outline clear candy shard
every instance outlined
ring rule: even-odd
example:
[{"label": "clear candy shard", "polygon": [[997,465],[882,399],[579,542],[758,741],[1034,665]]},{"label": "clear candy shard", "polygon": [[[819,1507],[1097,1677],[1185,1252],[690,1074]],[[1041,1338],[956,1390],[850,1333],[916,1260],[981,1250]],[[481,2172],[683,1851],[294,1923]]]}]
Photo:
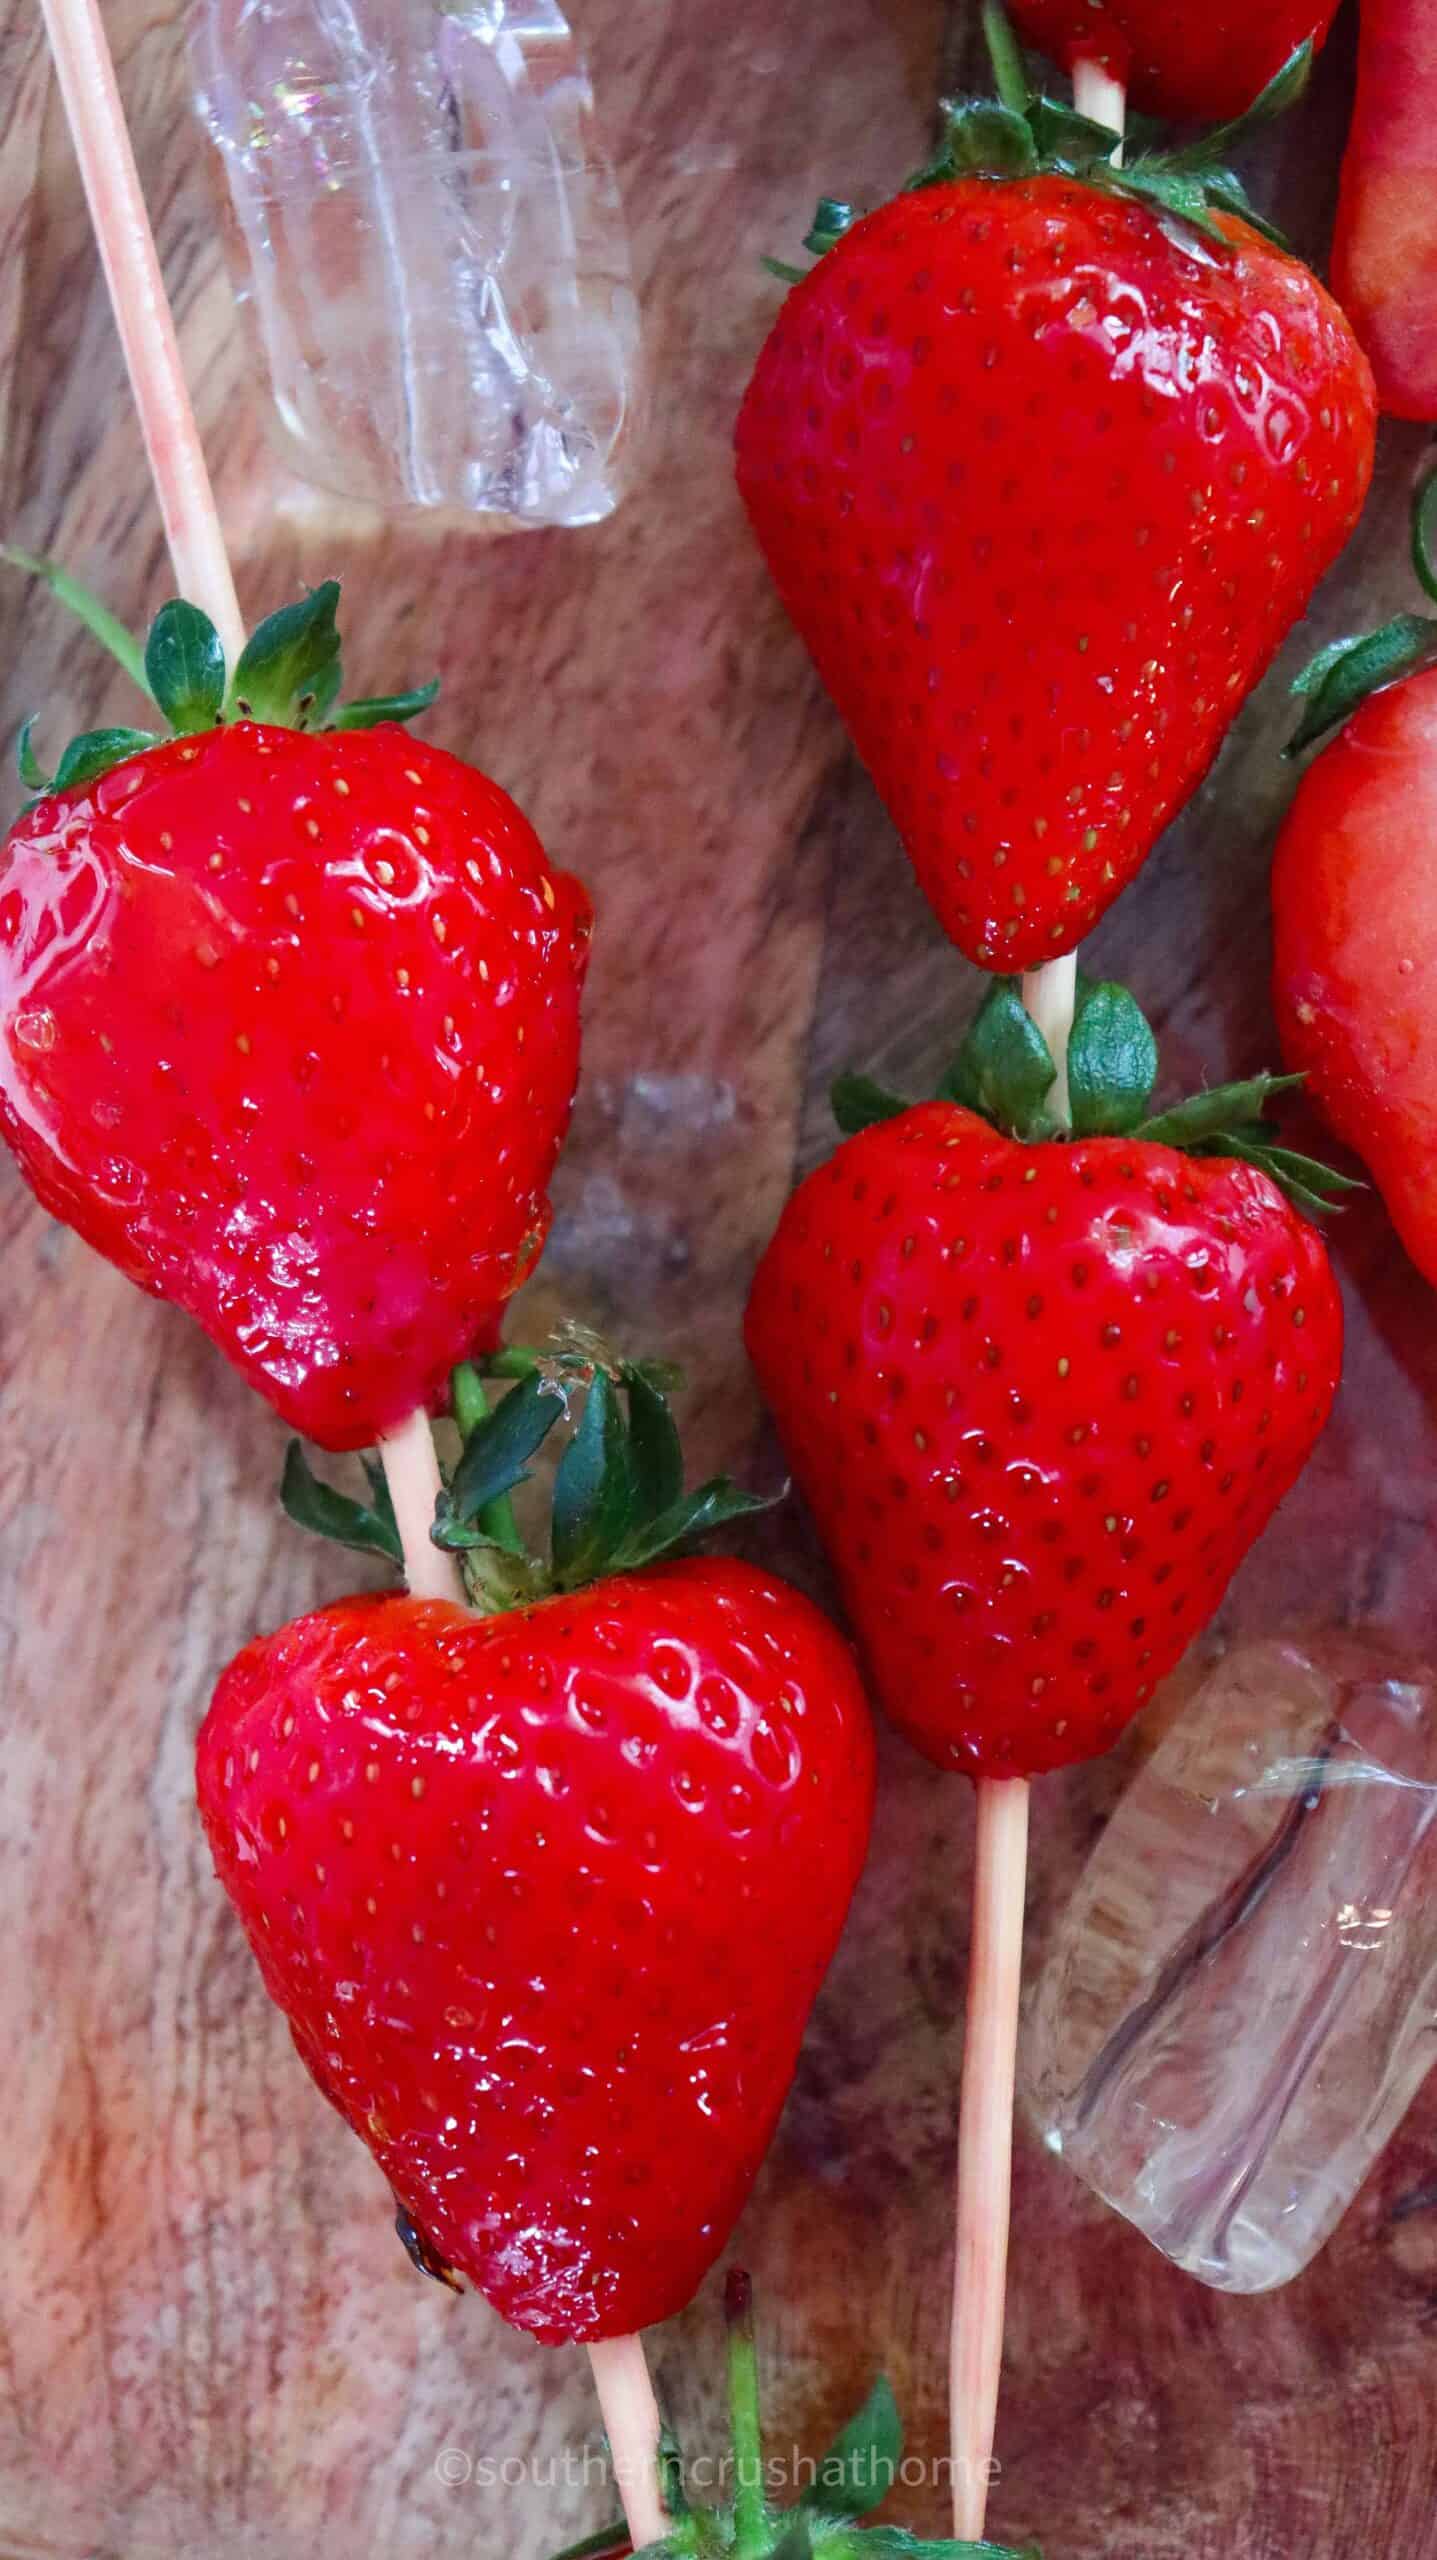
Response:
[{"label": "clear candy shard", "polygon": [[272,386],[277,435],[286,460],[312,483],[384,509],[465,508],[528,525],[575,525],[604,518],[617,502],[637,387],[640,339],[625,225],[614,175],[597,136],[590,78],[555,0],[193,0],[190,39],[201,115],[224,166],[228,246],[238,296]]},{"label": "clear candy shard", "polygon": [[1331,2233],[1419,2089],[1437,2049],[1437,1706],[1432,1672],[1375,1635],[1245,1643],[1214,1669],[1127,1790],[1084,1873],[1026,2011],[1020,2069],[1025,2106],[1050,2148],[1172,2260],[1214,2287],[1241,2293],[1269,2290],[1299,2274]]}]

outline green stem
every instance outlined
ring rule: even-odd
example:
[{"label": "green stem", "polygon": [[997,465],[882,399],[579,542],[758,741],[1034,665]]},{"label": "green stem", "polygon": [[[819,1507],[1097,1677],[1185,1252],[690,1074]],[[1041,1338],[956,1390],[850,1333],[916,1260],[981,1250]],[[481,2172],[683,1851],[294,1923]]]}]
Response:
[{"label": "green stem", "polygon": [[482,1366],[487,1377],[519,1380],[531,1375],[540,1365],[543,1354],[534,1348],[520,1345],[506,1345],[483,1359]]},{"label": "green stem", "polygon": [[102,601],[58,564],[10,545],[0,545],[0,561],[45,581],[59,600],[72,610],[117,661],[147,699],[153,699],[146,675],[143,647]]},{"label": "green stem", "polygon": [[746,2273],[735,2268],[728,2277],[725,2299],[725,2317],[728,2329],[728,2370],[732,2445],[734,2461],[733,2560],[758,2560],[769,2544],[767,2503],[764,2494],[763,2457],[751,2283]]}]

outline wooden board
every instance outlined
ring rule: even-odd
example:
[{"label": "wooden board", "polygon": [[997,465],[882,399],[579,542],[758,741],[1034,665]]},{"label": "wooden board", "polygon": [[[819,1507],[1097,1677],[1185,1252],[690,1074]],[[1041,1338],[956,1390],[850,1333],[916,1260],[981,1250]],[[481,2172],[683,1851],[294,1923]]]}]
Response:
[{"label": "wooden board", "polygon": [[[409,2273],[376,2173],[302,2076],[209,1873],[191,1806],[191,1740],[217,1667],[247,1637],[352,1577],[284,1527],[272,1499],[282,1438],[202,1340],[50,1226],[0,1165],[0,2032],[11,2094],[0,2200],[0,2552],[78,2560],[340,2560],[354,2550],[535,2559],[606,2512],[582,2459],[597,2433],[583,2358],[539,2351]],[[584,1089],[535,1323],[560,1305],[690,1364],[699,1458],[772,1468],[736,1334],[746,1276],[795,1169],[824,1150],[826,1077],[848,1058],[915,1081],[933,1073],[971,997],[769,591],[732,496],[726,440],[772,297],[756,255],[788,245],[822,186],[878,194],[918,160],[957,41],[937,0],[587,0],[583,18],[631,210],[655,388],[640,490],[603,529],[504,541],[342,522],[287,483],[260,443],[260,393],[244,375],[170,0],[110,0],[107,13],[249,606],[340,570],[354,670],[367,688],[438,665],[446,688],[433,733],[492,764],[600,905]],[[1437,2221],[1433,2096],[1417,2108],[1333,2246],[1302,2283],[1255,2303],[1217,2298],[1175,2273],[1025,2140],[1018,2161],[1012,2330],[994,2529],[1041,2532],[1049,2553],[1173,2560],[1430,2560],[1437,2552]],[[898,2387],[920,2464],[941,2453],[953,2091],[958,2067],[971,1803],[888,1736],[876,1850],[778,2141],[736,2245],[759,2279],[774,2442],[813,2452],[882,2365]],[[0,518],[13,539],[61,554],[133,618],[168,592],[135,430],[31,0],[0,0],[0,335],[6,415]],[[1369,1202],[1341,1235],[1353,1337],[1343,1407],[1308,1478],[1233,1591],[1221,1631],[1371,1616],[1437,1640],[1430,1547],[1437,1478],[1432,1305]],[[1264,862],[1284,792],[1280,674],[1245,712],[1217,772],[1093,946],[1156,1011],[1175,1075],[1238,1071],[1272,1054],[1265,998]],[[43,703],[47,736],[127,707],[48,600],[6,585],[3,734]],[[1388,435],[1370,517],[1285,665],[1314,639],[1407,602],[1403,517],[1419,435]],[[1339,43],[1308,108],[1264,153],[1269,187],[1306,246],[1322,247],[1350,73]],[[1040,1789],[1033,1902],[1034,1960],[1141,1737],[1117,1760]],[[662,2390],[693,2451],[719,2451],[716,2287],[653,2344]],[[791,1513],[761,1547],[818,1590],[822,1567]],[[930,2477],[895,2504],[909,2523],[938,2530],[945,2500]]]}]

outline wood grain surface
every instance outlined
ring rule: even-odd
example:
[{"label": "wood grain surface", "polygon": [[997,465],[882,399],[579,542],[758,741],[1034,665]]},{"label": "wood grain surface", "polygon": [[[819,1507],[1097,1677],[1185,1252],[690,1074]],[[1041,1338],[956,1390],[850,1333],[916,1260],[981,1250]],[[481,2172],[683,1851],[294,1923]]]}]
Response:
[{"label": "wood grain surface", "polygon": [[[202,1339],[43,1219],[6,1161],[0,1173],[0,2031],[10,2095],[0,2183],[0,2551],[7,2560],[338,2560],[354,2551],[534,2560],[607,2514],[584,2359],[539,2350],[410,2273],[376,2171],[304,2078],[210,1874],[191,1805],[191,1741],[216,1671],[247,1636],[353,1580],[352,1568],[288,1531],[272,1499],[282,1437]],[[577,0],[628,197],[654,382],[638,490],[604,528],[510,539],[357,523],[296,489],[265,455],[258,386],[246,379],[170,0],[110,0],[107,12],[247,606],[342,573],[352,668],[364,691],[440,669],[433,735],[490,765],[600,908],[582,1098],[533,1325],[563,1307],[690,1365],[694,1459],[777,1464],[762,1434],[736,1331],[746,1277],[795,1169],[824,1151],[826,1078],[848,1059],[900,1077],[931,1075],[971,997],[768,589],[731,491],[726,440],[773,295],[756,256],[790,244],[820,187],[876,195],[915,163],[968,34],[931,0]],[[1428,2092],[1316,2268],[1276,2297],[1230,2301],[1179,2276],[1026,2140],[1018,2152],[1011,2342],[993,2528],[1087,2560],[1431,2560],[1437,2553],[1437,2092]],[[813,2453],[881,2365],[895,2381],[920,2463],[941,2453],[953,2094],[958,2065],[972,1803],[888,1736],[875,1853],[779,2138],[736,2243],[759,2280],[773,2440]],[[32,0],[0,0],[0,522],[13,540],[62,555],[132,619],[167,593],[158,528]],[[1342,1226],[1352,1346],[1341,1410],[1308,1477],[1240,1578],[1216,1633],[1375,1618],[1436,1643],[1437,1335],[1431,1302],[1369,1199]],[[1264,866],[1285,791],[1281,670],[1244,713],[1218,769],[1093,946],[1156,1012],[1174,1078],[1251,1068],[1269,1057]],[[131,707],[46,597],[6,585],[2,733],[45,704],[42,738]],[[1403,520],[1420,434],[1387,435],[1370,516],[1285,666],[1316,639],[1407,602]],[[1263,188],[1309,251],[1325,246],[1351,63],[1339,38],[1311,101],[1261,155]],[[1143,1738],[1112,1761],[1038,1790],[1031,1960]],[[716,2285],[652,2343],[663,2397],[694,2452],[719,2450]],[[755,1546],[820,1591],[822,1567],[791,1510]],[[894,2501],[903,2521],[938,2530],[945,2498],[931,2478]]]}]

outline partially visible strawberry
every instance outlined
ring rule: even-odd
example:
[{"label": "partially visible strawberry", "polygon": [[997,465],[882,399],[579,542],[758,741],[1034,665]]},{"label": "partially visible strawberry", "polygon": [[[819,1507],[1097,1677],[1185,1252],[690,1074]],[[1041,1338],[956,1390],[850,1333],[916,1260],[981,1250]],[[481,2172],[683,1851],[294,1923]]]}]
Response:
[{"label": "partially visible strawberry", "polygon": [[1364,0],[1359,17],[1357,84],[1342,173],[1331,261],[1332,285],[1372,363],[1380,406],[1385,414],[1426,422],[1437,418],[1437,188],[1434,184],[1432,133],[1437,109],[1437,0]]},{"label": "partially visible strawberry", "polygon": [[1101,136],[1047,101],[956,109],[945,150],[921,182],[863,220],[829,203],[808,242],[824,254],[787,297],[759,359],[737,426],[738,484],[779,590],[885,800],[939,921],[967,956],[988,967],[1029,968],[1076,946],[1123,888],[1205,772],[1237,710],[1357,521],[1371,472],[1375,415],[1370,374],[1345,319],[1313,276],[1241,219],[1233,180],[1181,153],[1113,169]]},{"label": "partially visible strawberry", "polygon": [[[482,1619],[449,1604],[373,1597],[342,1601],[248,1647],[222,1677],[198,1743],[199,1802],[220,1875],[314,2079],[376,2155],[426,2262],[458,2269],[510,2321],[548,2343],[625,2334],[677,2311],[725,2243],[775,2128],[813,1997],[835,1946],[866,1849],[873,1791],[872,1733],[851,1653],[815,1608],[779,1581],[733,1561],[657,1561],[749,1502],[721,1482],[686,1497],[665,1398],[646,1371],[609,1372],[577,1354],[538,1364],[486,1420],[471,1376],[458,1401],[477,1414],[435,1531],[480,1567],[475,1587],[510,1603]],[[555,1479],[553,1559],[541,1570],[517,1545],[508,1493],[586,1375],[593,1383]],[[337,1533],[357,1507],[328,1496]]]},{"label": "partially visible strawberry", "polygon": [[1125,85],[1135,106],[1162,117],[1203,122],[1239,117],[1304,42],[1323,43],[1336,13],[1337,0],[1111,0],[1010,0],[1012,15],[1024,37],[1071,73],[1083,62],[1095,62]]},{"label": "partially visible strawberry", "polygon": [[40,794],[0,851],[0,1128],[41,1201],[142,1286],[186,1308],[287,1420],[328,1448],[359,1447],[435,1396],[455,1361],[493,1332],[496,1314],[540,1253],[550,1216],[546,1188],[572,1105],[591,912],[580,884],[550,867],[535,833],[499,786],[449,754],[409,739],[400,726],[433,692],[333,713],[340,678],[332,585],[260,628],[227,689],[217,639],[193,607],[168,606],[151,634],[147,678],[182,734],[165,743],[115,731],[78,741],[48,785],[23,742],[26,774]]},{"label": "partially visible strawberry", "polygon": [[[1294,749],[1336,731],[1305,773],[1278,841],[1272,877],[1275,1006],[1284,1055],[1302,1073],[1335,1131],[1367,1163],[1408,1252],[1427,1278],[1437,1284],[1437,872],[1437,619],[1408,613],[1361,639],[1332,644],[1298,681],[1308,703]],[[1437,601],[1437,474],[1418,491],[1412,555],[1423,587]]]},{"label": "partially visible strawberry", "polygon": [[1118,990],[1088,990],[1071,1051],[1076,1125],[1120,1135],[1043,1136],[1040,1101],[1054,1071],[1011,982],[999,982],[950,1088],[1038,1133],[1020,1142],[952,1099],[905,1109],[855,1085],[841,1096],[855,1120],[885,1111],[799,1186],[757,1271],[747,1315],[748,1346],[786,1452],[834,1564],[877,1694],[906,1734],[936,1763],[994,1777],[1034,1774],[1105,1750],[1214,1610],[1232,1573],[1299,1473],[1328,1415],[1341,1365],[1341,1304],[1322,1240],[1269,1178],[1276,1172],[1309,1204],[1331,1183],[1255,1126],[1270,1078],[1147,1117],[1154,1053],[1138,1010]]}]

